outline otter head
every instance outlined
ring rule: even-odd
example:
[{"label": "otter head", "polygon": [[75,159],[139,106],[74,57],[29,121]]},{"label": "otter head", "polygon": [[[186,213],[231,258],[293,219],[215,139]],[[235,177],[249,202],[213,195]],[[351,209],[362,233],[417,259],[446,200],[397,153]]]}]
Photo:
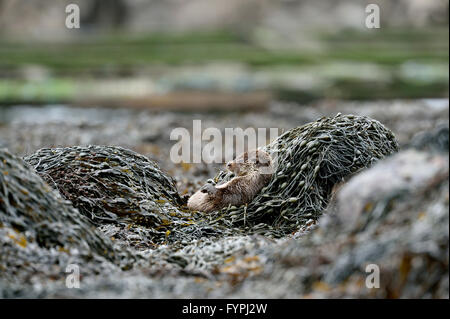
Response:
[{"label": "otter head", "polygon": [[236,175],[244,175],[248,173],[253,171],[257,171],[261,174],[272,174],[273,172],[272,162],[271,158],[269,154],[263,151],[259,150],[253,150],[251,151],[245,152],[231,161],[227,163],[227,169],[232,172]]},{"label": "otter head", "polygon": [[219,191],[212,183],[207,183],[203,186],[195,193],[189,198],[187,205],[190,209],[200,211],[208,212],[214,209],[214,203],[216,202],[217,192]]},{"label": "otter head", "polygon": [[213,195],[217,192],[217,188],[212,184],[211,183],[207,183],[201,187],[199,191],[203,194],[208,195]]}]

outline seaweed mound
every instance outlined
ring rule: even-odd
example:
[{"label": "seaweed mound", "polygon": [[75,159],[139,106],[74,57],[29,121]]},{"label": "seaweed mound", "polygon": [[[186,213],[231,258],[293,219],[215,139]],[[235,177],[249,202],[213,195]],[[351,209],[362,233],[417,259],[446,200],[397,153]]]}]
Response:
[{"label": "seaweed mound", "polygon": [[[286,132],[270,144],[262,148],[272,156],[277,166],[271,181],[251,203],[238,207],[229,207],[210,216],[215,219],[225,213],[230,215],[233,225],[240,227],[248,227],[249,231],[259,233],[269,232],[276,235],[283,236],[296,230],[310,220],[316,220],[328,204],[334,186],[353,174],[364,168],[369,167],[377,161],[399,150],[398,144],[392,132],[379,122],[368,117],[339,114],[331,118],[322,118],[316,121]],[[220,183],[229,180],[231,173],[220,172],[214,180]]]},{"label": "seaweed mound", "polygon": [[62,196],[71,201],[76,208],[96,224],[109,223],[128,220],[134,223],[149,226],[158,226],[167,223],[166,216],[160,215],[162,211],[173,209],[173,205],[180,205],[182,201],[177,191],[173,179],[162,172],[156,163],[143,156],[132,151],[120,147],[106,146],[77,146],[64,148],[48,149],[42,149],[24,159],[52,186],[59,190]]},{"label": "seaweed mound", "polygon": [[95,260],[106,265],[118,259],[111,242],[93,227],[89,220],[83,216],[46,183],[21,159],[12,155],[4,149],[0,149],[0,277],[10,278],[12,280],[19,280],[20,275],[28,276],[38,271],[43,275],[51,273],[57,277],[65,271],[59,269],[73,262],[78,263]]},{"label": "seaweed mound", "polygon": [[[52,185],[82,213],[95,223],[109,236],[143,248],[162,243],[176,244],[174,249],[187,245],[190,241],[206,237],[220,237],[259,233],[272,237],[283,237],[316,220],[327,206],[334,186],[350,175],[397,151],[398,145],[391,131],[375,120],[365,117],[339,114],[332,118],[322,118],[315,122],[290,130],[263,149],[270,153],[276,164],[276,170],[270,182],[251,203],[237,207],[230,207],[208,214],[188,211],[178,193],[172,178],[163,173],[156,163],[139,154],[119,147],[97,146],[43,149],[25,158],[48,183]],[[215,178],[215,182],[224,182],[233,177],[230,173],[221,172]]]},{"label": "seaweed mound", "polygon": [[140,249],[153,248],[160,244],[174,242],[182,244],[206,236],[218,234],[213,228],[201,221],[201,216],[183,207],[185,203],[178,193],[173,179],[159,169],[157,164],[144,156],[121,147],[109,146],[76,146],[72,147],[49,149],[42,149],[31,155],[24,158],[48,184],[58,190],[63,197],[68,200],[100,230],[109,237],[114,239],[116,244],[123,247],[132,247]]}]

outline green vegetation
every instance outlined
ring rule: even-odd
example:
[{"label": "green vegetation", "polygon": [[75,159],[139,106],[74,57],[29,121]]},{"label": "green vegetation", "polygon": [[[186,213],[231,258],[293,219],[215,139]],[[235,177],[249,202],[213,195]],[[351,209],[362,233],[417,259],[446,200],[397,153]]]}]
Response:
[{"label": "green vegetation", "polygon": [[448,29],[438,29],[426,32],[422,30],[388,30],[364,32],[346,31],[333,35],[318,35],[319,40],[323,42],[327,49],[320,52],[293,50],[271,50],[265,49],[242,37],[226,32],[175,34],[162,34],[128,37],[121,35],[102,38],[89,39],[57,44],[0,42],[0,67],[13,67],[25,64],[40,64],[59,71],[101,67],[107,65],[126,66],[148,64],[173,64],[202,63],[206,61],[226,61],[241,62],[252,65],[309,64],[332,60],[341,60],[371,62],[385,64],[398,64],[410,60],[437,61],[448,62]]},{"label": "green vegetation", "polygon": [[61,79],[53,79],[43,82],[29,82],[22,80],[4,81],[0,80],[0,103],[18,103],[22,102],[31,103],[59,103],[69,101],[76,97],[77,90],[76,89],[76,84],[72,81],[68,79]]},{"label": "green vegetation", "polygon": [[[124,75],[133,75],[134,71],[143,67],[162,66],[181,66],[220,62],[240,63],[247,66],[252,70],[263,70],[267,72],[280,66],[290,67],[301,73],[303,69],[317,68],[338,63],[363,64],[370,64],[387,74],[386,79],[374,83],[363,78],[356,72],[354,79],[342,74],[324,76],[329,84],[327,88],[319,88],[305,93],[307,97],[324,96],[341,98],[414,97],[440,97],[448,95],[449,30],[443,29],[385,29],[365,31],[345,30],[335,34],[316,34],[320,49],[268,49],[254,42],[248,37],[224,31],[204,33],[166,34],[158,34],[134,36],[118,35],[92,38],[88,37],[66,43],[28,43],[0,40],[0,102],[27,101],[45,102],[60,101],[72,98],[75,83],[81,81],[87,76],[91,78],[118,77]],[[49,70],[52,80],[41,83],[26,83],[21,80],[16,71],[27,65],[39,65]],[[427,81],[419,81],[399,75],[406,62],[416,63],[421,67],[432,65],[435,69]],[[273,89],[281,93],[279,95],[292,98],[305,95],[302,88],[280,87],[275,85]]]}]

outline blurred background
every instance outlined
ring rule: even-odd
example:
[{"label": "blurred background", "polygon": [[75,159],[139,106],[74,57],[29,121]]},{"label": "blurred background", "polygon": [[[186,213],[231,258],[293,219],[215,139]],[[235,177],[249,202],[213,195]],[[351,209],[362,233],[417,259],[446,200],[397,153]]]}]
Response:
[{"label": "blurred background", "polygon": [[[354,177],[337,194],[338,207],[332,205],[317,229],[308,236],[309,222],[295,234],[274,242],[265,237],[234,236],[214,239],[214,245],[205,237],[182,251],[176,246],[146,247],[147,259],[153,266],[131,271],[105,271],[100,279],[83,271],[83,289],[67,289],[57,277],[46,277],[49,269],[59,274],[62,270],[39,256],[49,266],[30,262],[34,272],[29,285],[20,281],[26,275],[13,278],[14,286],[0,285],[0,297],[140,297],[289,298],[308,297],[449,298],[448,251],[449,0],[41,0],[0,0],[0,147],[20,156],[29,155],[41,148],[80,145],[119,145],[141,153],[156,161],[164,171],[174,177],[181,195],[191,194],[222,168],[219,164],[172,163],[169,150],[177,141],[169,140],[172,129],[182,127],[192,131],[193,120],[201,120],[202,128],[279,128],[279,133],[336,113],[364,115],[380,121],[396,135],[401,149],[398,154]],[[148,243],[148,233],[142,228],[98,228],[120,244]],[[374,260],[382,271],[381,289],[366,289],[364,265]],[[14,251],[24,257],[22,240],[13,252],[6,251],[5,278],[23,266],[21,257],[14,260]],[[376,3],[380,9],[380,29],[366,28],[366,5]],[[66,28],[66,6],[73,3],[80,7],[80,29]],[[7,248],[13,237],[2,236]],[[58,255],[51,247],[50,256],[64,256],[65,250]]]},{"label": "blurred background", "polygon": [[[170,173],[179,168],[182,174],[192,171],[192,165],[177,166],[167,163],[171,128],[181,126],[190,129],[194,118],[204,120],[204,127],[278,127],[282,131],[337,112],[365,114],[378,119],[394,130],[403,145],[418,131],[431,128],[448,116],[449,46],[448,12],[450,4],[445,0],[362,1],[352,0],[228,0],[60,0],[0,0],[0,145],[22,155],[32,153],[38,148],[82,144],[113,144],[131,148],[158,160]],[[365,24],[367,14],[365,8],[371,2],[380,6],[380,29],[368,29]],[[73,3],[80,7],[80,29],[66,28],[66,6]],[[195,165],[194,174],[202,179],[213,172],[207,166]]]},{"label": "blurred background", "polygon": [[[278,99],[306,102],[319,98],[360,99],[448,97],[448,0],[367,1],[331,0],[251,0],[247,1],[193,0],[87,0],[68,1],[36,0],[0,0],[0,102],[5,104],[28,103],[91,102],[104,104],[106,99],[123,106],[130,104],[146,107],[194,108],[212,106],[228,109],[236,106],[224,105],[224,96],[215,93],[227,94],[231,100],[238,94],[243,108],[267,102],[267,93]],[[381,29],[367,29],[365,6],[373,2],[380,6]],[[66,29],[66,5],[76,3],[80,9],[80,29]],[[201,94],[201,103],[194,103],[195,93]],[[190,92],[178,100],[175,92]]]}]

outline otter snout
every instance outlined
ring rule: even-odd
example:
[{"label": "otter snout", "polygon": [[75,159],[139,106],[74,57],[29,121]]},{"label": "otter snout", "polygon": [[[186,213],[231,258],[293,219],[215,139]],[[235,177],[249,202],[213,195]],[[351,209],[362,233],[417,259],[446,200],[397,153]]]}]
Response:
[{"label": "otter snout", "polygon": [[226,166],[229,171],[236,174],[240,172],[238,172],[239,170],[239,169],[238,165],[233,161],[231,161],[227,163]]}]

